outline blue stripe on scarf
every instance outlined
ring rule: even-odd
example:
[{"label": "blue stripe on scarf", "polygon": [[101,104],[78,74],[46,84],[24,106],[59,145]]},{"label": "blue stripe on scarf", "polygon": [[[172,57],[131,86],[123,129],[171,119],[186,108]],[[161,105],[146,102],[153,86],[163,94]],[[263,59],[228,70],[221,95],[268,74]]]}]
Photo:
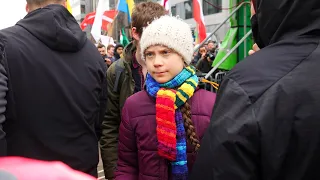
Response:
[{"label": "blue stripe on scarf", "polygon": [[187,161],[180,161],[178,162],[172,162],[173,165],[177,165],[182,166],[187,164]]},{"label": "blue stripe on scarf", "polygon": [[177,149],[180,150],[186,150],[186,147],[184,146],[179,146],[178,144]]},{"label": "blue stripe on scarf", "polygon": [[191,76],[192,76],[192,73],[186,69],[184,68],[176,77],[171,80],[163,84],[160,84],[160,87],[170,88],[171,89],[179,86],[183,83]]},{"label": "blue stripe on scarf", "polygon": [[177,136],[177,155],[176,160],[175,162],[171,162],[173,175],[172,174],[172,179],[175,180],[186,180],[188,175],[187,159],[186,146],[186,135],[184,125],[184,123],[180,109],[177,109],[175,113],[176,118]]}]

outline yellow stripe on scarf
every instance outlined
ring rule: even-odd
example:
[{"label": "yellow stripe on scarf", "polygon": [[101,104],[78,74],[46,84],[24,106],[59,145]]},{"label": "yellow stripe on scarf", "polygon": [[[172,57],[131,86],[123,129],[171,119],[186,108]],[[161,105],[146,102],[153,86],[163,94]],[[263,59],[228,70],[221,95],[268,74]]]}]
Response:
[{"label": "yellow stripe on scarf", "polygon": [[192,96],[194,92],[193,88],[190,84],[185,83],[181,86],[181,90],[182,89],[185,91],[182,91],[188,95],[188,97],[184,97],[179,91],[177,93],[178,97],[184,102],[186,102],[187,98],[188,98]]},{"label": "yellow stripe on scarf", "polygon": [[194,68],[193,70],[190,66],[188,66],[185,68],[193,74],[195,74]]},{"label": "yellow stripe on scarf", "polygon": [[185,97],[178,91],[176,95],[178,96],[178,98],[184,102],[188,101],[187,100],[187,98]]},{"label": "yellow stripe on scarf", "polygon": [[186,79],[186,82],[190,82],[196,87],[199,85],[192,79],[188,79],[187,81]]},{"label": "yellow stripe on scarf", "polygon": [[161,89],[157,92],[157,96],[162,96],[162,97],[166,96],[172,100],[174,103],[176,99],[175,93],[174,92],[170,90]]}]

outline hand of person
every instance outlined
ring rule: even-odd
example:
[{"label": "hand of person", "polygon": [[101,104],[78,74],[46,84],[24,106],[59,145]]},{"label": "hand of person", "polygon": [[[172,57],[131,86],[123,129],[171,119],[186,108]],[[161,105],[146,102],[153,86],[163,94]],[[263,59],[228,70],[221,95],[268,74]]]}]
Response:
[{"label": "hand of person", "polygon": [[247,53],[250,55],[251,55],[260,50],[260,49],[256,43],[252,46],[252,49]]},{"label": "hand of person", "polygon": [[107,65],[111,65],[112,63],[112,61],[110,59],[106,58],[105,57],[106,63]]}]

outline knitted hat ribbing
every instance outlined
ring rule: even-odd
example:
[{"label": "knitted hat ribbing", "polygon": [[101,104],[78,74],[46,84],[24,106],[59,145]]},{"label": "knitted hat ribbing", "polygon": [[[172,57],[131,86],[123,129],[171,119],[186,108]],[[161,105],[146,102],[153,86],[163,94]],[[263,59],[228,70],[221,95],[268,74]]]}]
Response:
[{"label": "knitted hat ribbing", "polygon": [[143,32],[141,37],[140,42],[141,51],[143,59],[145,59],[144,54],[145,50],[149,47],[155,45],[163,45],[174,50],[183,57],[185,63],[189,65],[191,63],[193,52],[193,39],[191,29],[189,25],[176,17],[166,15],[159,18],[155,20],[149,25],[145,28]]}]

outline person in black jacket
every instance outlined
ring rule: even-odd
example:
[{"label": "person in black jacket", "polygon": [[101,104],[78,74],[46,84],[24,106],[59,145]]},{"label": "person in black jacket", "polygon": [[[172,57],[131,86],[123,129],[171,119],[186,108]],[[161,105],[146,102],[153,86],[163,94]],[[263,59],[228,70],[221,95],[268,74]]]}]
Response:
[{"label": "person in black jacket", "polygon": [[115,61],[116,61],[121,58],[121,55],[123,51],[124,47],[122,44],[117,44],[115,47],[114,51],[114,55]]},{"label": "person in black jacket", "polygon": [[320,179],[319,167],[320,161],[320,87],[319,79],[320,75],[319,69],[320,65],[320,0],[255,0],[256,15],[252,16],[252,22],[254,38],[260,49],[240,63],[225,77],[219,90],[217,99],[213,111],[210,125],[202,140],[198,156],[189,179],[194,180],[301,180]]},{"label": "person in black jacket", "polygon": [[81,30],[77,22],[64,6],[66,0],[27,0],[28,13],[25,18],[19,21],[16,25],[0,31],[0,123],[2,124],[0,132],[0,153],[4,156],[21,156],[36,159],[52,161],[62,161],[73,168],[97,177],[98,151],[98,141],[101,133],[100,127],[105,109],[106,100],[105,65],[94,44],[89,41]]}]

